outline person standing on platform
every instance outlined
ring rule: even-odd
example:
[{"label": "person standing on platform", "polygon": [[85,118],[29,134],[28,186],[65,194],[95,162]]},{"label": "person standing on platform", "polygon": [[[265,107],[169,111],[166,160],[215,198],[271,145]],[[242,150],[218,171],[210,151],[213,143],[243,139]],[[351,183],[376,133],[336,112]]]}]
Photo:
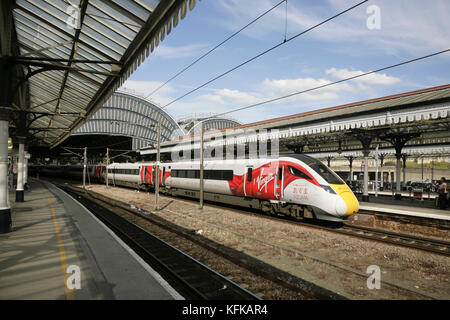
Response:
[{"label": "person standing on platform", "polygon": [[438,188],[439,200],[439,208],[442,209],[447,209],[448,197],[449,194],[447,189],[448,188],[447,183],[445,177],[442,177],[440,181],[441,182]]}]

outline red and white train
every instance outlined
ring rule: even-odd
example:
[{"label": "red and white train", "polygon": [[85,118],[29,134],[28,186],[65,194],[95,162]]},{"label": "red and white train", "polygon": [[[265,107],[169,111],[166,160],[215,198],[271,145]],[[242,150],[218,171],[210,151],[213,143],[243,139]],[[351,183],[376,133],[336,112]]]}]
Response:
[{"label": "red and white train", "polygon": [[[280,213],[298,218],[313,218],[322,220],[341,221],[358,211],[359,203],[351,190],[339,176],[319,161],[311,157],[300,154],[290,154],[276,159],[268,158],[229,160],[204,160],[204,200],[209,201],[259,209],[268,214],[276,214]],[[162,193],[178,196],[194,198],[199,198],[200,180],[200,161],[160,163],[159,185]],[[152,162],[142,162],[138,163],[113,163],[107,167],[109,185],[128,186],[143,189],[151,189],[155,186],[156,164]],[[50,165],[40,167],[41,175],[64,176],[77,179],[82,179],[82,166],[62,166]],[[102,165],[88,166],[88,182],[106,182],[106,166]]]}]

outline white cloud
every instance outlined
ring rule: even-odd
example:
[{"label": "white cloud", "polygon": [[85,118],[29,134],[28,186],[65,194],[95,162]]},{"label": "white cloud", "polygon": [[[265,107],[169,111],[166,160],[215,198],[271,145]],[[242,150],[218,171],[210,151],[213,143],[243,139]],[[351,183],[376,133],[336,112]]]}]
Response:
[{"label": "white cloud", "polygon": [[[271,96],[279,96],[291,94],[296,92],[303,91],[329,84],[333,81],[321,78],[317,79],[313,78],[298,78],[296,79],[288,79],[272,80],[266,79],[263,83],[265,90],[271,92]],[[348,91],[352,91],[353,87],[346,83],[333,85],[309,92],[306,92],[295,96],[294,100],[312,101],[316,101],[337,99],[339,96],[339,92]]]},{"label": "white cloud", "polygon": [[222,99],[223,98],[219,95],[213,94],[205,94],[207,95],[203,95],[199,96],[199,99],[201,99],[211,103],[223,105],[227,103]]},{"label": "white cloud", "polygon": [[202,54],[208,48],[208,44],[194,44],[190,45],[182,46],[178,47],[161,45],[155,49],[154,54],[155,56],[166,59],[173,59],[189,57],[198,56]]},{"label": "white cloud", "polygon": [[242,104],[252,104],[258,102],[262,100],[257,96],[257,94],[249,92],[244,92],[237,90],[232,90],[225,88],[224,89],[218,90],[216,93],[220,96],[226,100],[231,103]]},{"label": "white cloud", "polygon": [[[360,83],[382,85],[392,85],[400,82],[399,78],[380,73],[372,73],[352,80]],[[340,69],[334,68],[327,69],[325,72],[335,78],[340,80],[360,75],[366,72],[359,70],[351,71],[345,68]]]},{"label": "white cloud", "polygon": [[[326,87],[296,95],[261,106],[256,109],[251,109],[231,115],[237,117],[243,123],[251,122],[297,112],[305,107],[315,107],[339,104],[350,99],[354,100],[362,88],[373,90],[381,86],[398,84],[402,79],[384,74],[374,74],[366,76],[348,82],[325,86],[333,82],[363,73],[363,71],[356,70],[341,69],[334,67],[323,71],[326,76],[316,78],[312,77],[285,79],[266,79],[255,86],[252,91],[239,90],[228,88],[204,88],[208,93],[194,95],[170,105],[166,110],[175,118],[203,113],[223,113],[231,110],[302,91],[322,86]],[[181,94],[172,87],[168,84],[151,97],[158,105],[163,106]],[[162,82],[141,81],[133,81],[129,80],[123,86],[133,89],[142,94],[147,95],[159,86]]]}]

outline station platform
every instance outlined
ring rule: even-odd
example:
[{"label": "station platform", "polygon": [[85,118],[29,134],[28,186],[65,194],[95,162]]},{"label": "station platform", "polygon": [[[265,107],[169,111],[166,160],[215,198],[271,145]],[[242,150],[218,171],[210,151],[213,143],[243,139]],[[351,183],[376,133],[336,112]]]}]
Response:
[{"label": "station platform", "polygon": [[15,190],[10,191],[12,213],[13,231],[6,234],[0,234],[0,299],[89,300],[93,299],[122,300],[137,300],[156,299],[161,300],[184,299],[176,291],[109,229],[91,213],[67,194],[50,183],[34,179],[29,181],[32,190],[25,192],[25,202],[14,203]]},{"label": "station platform", "polygon": [[360,202],[359,210],[375,211],[382,213],[389,213],[410,216],[430,218],[430,219],[449,220],[450,222],[450,210],[445,210],[435,209],[424,207],[419,206],[421,205],[412,206],[414,205],[407,205],[401,204],[397,205],[390,203],[366,202]]}]

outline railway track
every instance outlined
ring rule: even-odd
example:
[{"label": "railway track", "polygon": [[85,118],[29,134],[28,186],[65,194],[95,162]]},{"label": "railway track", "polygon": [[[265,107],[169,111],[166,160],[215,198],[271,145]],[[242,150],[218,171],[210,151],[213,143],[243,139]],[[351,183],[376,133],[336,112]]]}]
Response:
[{"label": "railway track", "polygon": [[[292,218],[280,215],[276,216],[258,214],[265,219],[273,219],[279,222],[282,221],[289,224],[295,223],[306,227],[320,229],[351,236],[398,246],[406,247],[447,256],[450,256],[450,242],[436,240],[428,238],[420,237],[377,229],[355,226],[347,224],[339,225],[333,224],[330,226],[328,222],[315,221],[311,222],[300,221]],[[391,214],[389,215],[377,212],[369,212],[372,214],[393,220],[399,219],[404,223],[412,222],[416,224],[424,221],[431,226],[437,226],[435,221],[429,222],[429,219],[414,217],[405,218],[404,216],[395,215]],[[255,214],[256,210],[242,208],[230,205],[223,205],[228,208],[242,214]],[[173,197],[180,200],[191,202],[196,201],[188,198]],[[212,203],[207,204],[214,207],[221,207],[219,205]],[[369,214],[365,211],[361,213]]]},{"label": "railway track", "polygon": [[[271,220],[282,221],[289,224],[299,224],[306,227],[320,229],[351,236],[384,243],[394,245],[406,247],[447,256],[450,256],[450,242],[443,241],[383,230],[347,224],[336,224],[324,221],[315,221],[311,222],[301,221],[288,217],[282,215],[274,216],[259,214],[262,218]],[[431,220],[427,218],[412,217],[408,217],[392,214],[385,214],[377,212],[370,212],[364,211],[363,214],[373,214],[382,217],[386,220],[401,221],[402,223],[425,224],[431,227],[448,228],[446,221],[444,226],[437,221]],[[255,210],[247,210],[228,205],[227,207],[240,213],[249,214],[254,214]],[[217,207],[216,203],[211,205]]]},{"label": "railway track", "polygon": [[[450,242],[443,241],[394,232],[384,230],[346,224],[338,225],[326,222],[308,222],[296,220],[292,218],[283,216],[270,216],[261,214],[261,217],[265,219],[273,219],[279,222],[282,221],[289,224],[293,223],[312,228],[320,229],[374,241],[421,250],[447,256],[450,256]],[[412,222],[417,224],[427,220],[427,225],[435,227],[441,227],[435,221],[429,222],[427,218],[422,219],[416,217],[412,217]],[[396,215],[389,218],[387,214],[373,213],[378,216],[379,215],[391,220],[401,219],[403,223],[408,223],[409,220],[403,216]],[[246,214],[253,214],[255,213],[239,208],[227,206],[231,209]]]},{"label": "railway track", "polygon": [[[347,224],[337,225],[333,223],[325,222],[318,221],[311,222],[301,221],[281,215],[275,216],[260,214],[261,218],[283,222],[289,224],[299,224],[306,227],[320,229],[374,241],[421,250],[447,256],[450,256],[450,242],[443,241],[394,232]],[[372,214],[382,217],[387,220],[400,220],[404,223],[410,222],[416,224],[421,224],[426,223],[426,225],[434,227],[444,227],[435,221],[429,221],[429,218],[408,217],[392,214],[385,214],[377,212],[369,212]],[[240,213],[254,215],[256,210],[238,208],[227,204],[227,208]],[[208,204],[212,206],[219,207],[217,204]],[[185,201],[194,201],[189,199],[182,199]],[[365,215],[370,213],[364,210]]]},{"label": "railway track", "polygon": [[[354,237],[380,242],[387,244],[411,248],[446,256],[450,256],[450,242],[443,241],[394,232],[384,230],[346,224],[335,226],[330,226],[324,223],[296,221],[297,220],[283,219],[288,223],[296,223],[306,227],[330,231],[330,232],[342,234]],[[264,217],[269,218],[278,219],[278,217]]]},{"label": "railway track", "polygon": [[340,228],[334,229],[327,228],[327,229],[337,233],[353,236],[385,243],[412,248],[443,255],[450,256],[450,242],[441,241],[393,232],[382,230],[358,226],[349,225],[345,225]]},{"label": "railway track", "polygon": [[[279,222],[291,224],[294,223],[306,226],[312,228],[325,229],[333,232],[337,232],[352,236],[388,243],[405,246],[437,253],[441,254],[448,255],[448,249],[442,249],[439,246],[448,244],[434,241],[433,247],[429,245],[431,240],[414,237],[405,234],[399,242],[397,233],[391,233],[389,241],[385,231],[373,230],[373,229],[354,226],[343,226],[339,228],[322,225],[313,224],[289,219],[279,219],[279,217],[272,216],[258,215],[260,217],[266,219],[274,219]],[[261,244],[273,247],[283,252],[296,255],[301,255],[324,263],[350,273],[366,278],[367,275],[358,271],[340,264],[331,262],[327,259],[323,259],[307,253],[287,247],[265,242],[258,239],[250,239],[259,242],[264,242]],[[94,198],[103,202],[109,201],[127,211],[143,218],[151,220],[149,216],[144,216],[141,208],[133,208],[126,204],[119,201],[110,199],[98,194],[93,194]],[[430,296],[419,291],[414,288],[388,281],[383,281],[383,284],[391,287],[410,292],[423,298],[437,299],[439,297]],[[233,211],[237,211],[241,213],[255,215],[255,212],[247,212],[241,209],[231,208]],[[310,298],[326,299],[331,297],[319,294],[318,296],[311,296]],[[192,202],[192,200],[184,199],[181,201]],[[331,299],[343,299],[338,296]],[[226,231],[236,233],[231,230],[222,229]],[[271,279],[264,277],[270,280],[280,280],[278,279]],[[417,242],[423,242],[419,246]],[[211,203],[211,206],[218,206]],[[125,205],[122,208],[121,204]],[[241,236],[248,237],[243,235],[238,235]]]},{"label": "railway track", "polygon": [[[308,299],[335,300],[345,299],[345,297],[302,280],[301,283],[292,282],[293,278],[289,275],[287,280],[283,275],[273,271],[267,271],[262,268],[256,266],[226,250],[221,246],[215,246],[208,242],[203,241],[203,237],[200,237],[190,232],[188,233],[182,229],[163,222],[155,216],[141,208],[133,206],[118,200],[108,198],[100,194],[88,191],[89,196],[98,201],[123,210],[130,213],[136,217],[168,231],[178,237],[184,238],[195,245],[197,245],[249,271],[256,276],[274,283],[289,290],[300,293],[303,297]],[[76,187],[68,187],[68,189],[81,194],[85,191]],[[60,185],[56,185],[62,189],[65,189]]]},{"label": "railway track", "polygon": [[[298,256],[302,256],[328,265],[331,267],[336,268],[341,272],[350,273],[358,277],[360,277],[365,281],[367,277],[367,274],[355,269],[332,261],[326,258],[320,257],[313,254],[294,249],[286,246],[265,241],[251,236],[245,235],[223,227],[205,222],[211,227],[219,229],[221,231],[230,233],[230,236],[236,236],[241,237],[278,250],[282,254],[288,254]],[[385,280],[381,280],[383,286],[388,286],[397,290],[404,291],[419,297],[422,299],[437,299],[439,298],[421,292],[411,287],[406,286],[393,282]],[[137,207],[131,207],[126,204],[116,200],[111,200],[119,207],[139,217],[154,223],[156,222],[148,216],[142,216],[144,209]],[[295,223],[298,221],[291,221],[270,216],[260,216],[267,219],[275,219],[279,222],[291,223]],[[330,297],[319,293],[310,297],[317,299],[329,299]],[[93,197],[101,201],[108,201],[102,195],[92,194]],[[280,279],[272,278],[265,276],[266,279],[279,282]],[[225,254],[224,256],[231,261],[234,261],[233,258]],[[341,299],[344,297],[337,295],[331,299]],[[309,227],[321,227],[309,224],[305,224]],[[170,213],[181,215],[181,213],[176,213],[169,210]],[[222,255],[224,253],[218,253]]]},{"label": "railway track", "polygon": [[81,192],[77,192],[72,189],[62,185],[57,186],[75,198],[86,207],[129,245],[148,263],[168,281],[181,295],[187,299],[214,300],[261,300],[260,298],[249,291],[204,265],[198,261],[162,240],[122,217],[112,212],[104,207],[89,199]]}]

